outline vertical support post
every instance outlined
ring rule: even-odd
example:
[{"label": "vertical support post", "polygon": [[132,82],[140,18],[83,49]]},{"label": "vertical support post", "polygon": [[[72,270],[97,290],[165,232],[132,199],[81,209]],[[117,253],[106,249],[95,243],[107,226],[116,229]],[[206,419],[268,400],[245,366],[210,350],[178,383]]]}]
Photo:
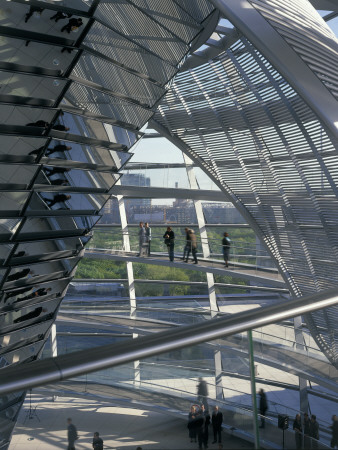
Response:
[{"label": "vertical support post", "polygon": [[[123,247],[126,252],[130,252],[130,242],[128,226],[124,198],[120,194],[117,198],[121,222],[122,235]],[[127,260],[126,264],[128,284],[128,288],[130,305],[130,317],[136,317],[136,296],[134,279],[133,266],[132,262],[128,261]],[[140,361],[136,360],[134,363],[134,382],[135,386],[139,386],[140,382]],[[133,339],[138,337],[138,334],[133,334]],[[118,180],[119,185],[121,180]]]},{"label": "vertical support post", "polygon": [[[139,360],[135,360],[134,363],[134,384],[136,387],[140,387],[141,378],[140,367],[140,362]],[[138,334],[137,333],[133,333],[133,339],[138,338]]]},{"label": "vertical support post", "polygon": [[58,352],[57,351],[57,345],[56,328],[56,324],[54,323],[51,328],[51,349],[52,357],[57,357]]},{"label": "vertical support post", "polygon": [[[308,413],[308,401],[307,384],[307,380],[299,376],[299,395],[300,409],[301,413]],[[295,336],[296,348],[304,352],[306,348],[304,344],[304,338],[302,328],[302,320],[301,316],[298,316],[293,319],[294,321],[294,328]]]},{"label": "vertical support post", "polygon": [[[52,357],[57,357],[58,352],[57,351],[57,343],[56,328],[56,324],[54,323],[51,328],[51,332],[50,336],[51,340],[51,351]],[[54,402],[57,398],[58,397],[53,395],[53,400]]]},{"label": "vertical support post", "polygon": [[255,443],[255,449],[259,449],[260,447],[259,437],[258,420],[257,400],[256,393],[255,375],[254,358],[253,344],[252,335],[252,331],[248,329],[247,333],[248,341],[248,345],[250,373],[251,392],[252,400],[253,422],[254,439]]},{"label": "vertical support post", "polygon": [[[210,257],[210,251],[206,227],[203,211],[202,201],[198,200],[194,200],[194,205],[200,234],[203,257],[206,258]],[[223,400],[222,368],[222,358],[221,351],[216,349],[214,353],[215,375],[215,381],[216,399]],[[217,302],[215,287],[214,277],[212,273],[206,272],[208,292],[210,310],[210,315],[211,319],[214,318],[219,310]],[[186,155],[182,153],[186,167],[189,184],[191,189],[198,189],[198,185],[194,171],[192,160]]]}]

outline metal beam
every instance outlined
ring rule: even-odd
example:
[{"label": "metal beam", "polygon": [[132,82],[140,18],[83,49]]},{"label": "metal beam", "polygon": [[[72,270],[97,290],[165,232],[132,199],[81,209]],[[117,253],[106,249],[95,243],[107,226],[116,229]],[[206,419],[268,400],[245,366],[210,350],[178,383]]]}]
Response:
[{"label": "metal beam", "polygon": [[126,198],[174,198],[191,199],[213,201],[226,202],[227,200],[223,192],[215,190],[189,189],[173,188],[143,187],[137,186],[115,185],[110,189],[109,193],[115,195],[122,195]]},{"label": "metal beam", "polygon": [[283,302],[270,306],[235,314],[230,317],[224,317],[184,327],[179,327],[152,335],[141,337],[125,343],[113,344],[75,352],[54,358],[50,358],[21,365],[19,371],[16,366],[3,369],[0,373],[0,395],[6,395],[12,392],[24,390],[112,367],[127,363],[144,358],[228,336],[264,326],[338,304],[337,288],[287,302]]}]

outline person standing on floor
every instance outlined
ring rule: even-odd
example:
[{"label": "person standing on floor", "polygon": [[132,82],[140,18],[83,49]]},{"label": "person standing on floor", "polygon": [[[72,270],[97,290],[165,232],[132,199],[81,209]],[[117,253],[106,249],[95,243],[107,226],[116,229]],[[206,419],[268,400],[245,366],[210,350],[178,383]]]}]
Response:
[{"label": "person standing on floor", "polygon": [[228,263],[230,251],[231,241],[227,232],[225,232],[222,241],[223,256],[224,258],[225,266],[228,267]]},{"label": "person standing on floor", "polygon": [[306,449],[311,448],[310,427],[310,419],[307,413],[304,413],[303,425],[304,431],[304,448]]},{"label": "person standing on floor", "polygon": [[302,430],[301,415],[299,414],[297,414],[294,420],[293,425],[293,429],[295,433],[295,440],[296,448],[297,450],[301,450],[302,448]]},{"label": "person standing on floor", "polygon": [[332,418],[332,424],[330,427],[332,431],[332,437],[330,445],[332,449],[333,448],[338,447],[338,417],[335,415],[333,415]]},{"label": "person standing on floor", "polygon": [[216,405],[213,412],[211,420],[213,429],[213,444],[217,442],[217,438],[218,439],[218,443],[221,443],[221,432],[222,428],[223,416],[222,412],[219,411],[219,407]]},{"label": "person standing on floor", "polygon": [[261,418],[261,423],[260,428],[265,428],[265,415],[268,408],[267,397],[263,389],[260,389],[259,393],[260,399],[259,407]]},{"label": "person standing on floor", "polygon": [[188,416],[188,423],[187,428],[188,426],[190,442],[197,442],[196,438],[197,436],[196,430],[196,426],[195,421],[197,412],[196,411],[196,406],[194,405],[192,405]]},{"label": "person standing on floor", "polygon": [[169,226],[163,236],[165,244],[167,245],[168,253],[170,261],[173,262],[174,260],[174,249],[175,235],[171,227]]},{"label": "person standing on floor", "polygon": [[190,251],[191,248],[192,255],[194,260],[194,264],[198,264],[197,257],[197,241],[196,236],[193,230],[191,229],[190,228],[187,232],[187,245],[186,243],[187,250],[187,254],[185,262],[188,262]]},{"label": "person standing on floor", "polygon": [[316,415],[311,414],[310,427],[310,434],[312,447],[313,449],[317,449],[318,448],[319,432],[319,425],[316,419]]},{"label": "person standing on floor", "polygon": [[75,442],[78,438],[78,435],[77,430],[75,426],[72,422],[72,420],[73,419],[69,418],[67,420],[68,425],[67,429],[68,435],[68,450],[75,450]]},{"label": "person standing on floor", "polygon": [[148,222],[146,222],[145,225],[145,237],[147,245],[147,256],[150,256],[150,249],[152,236],[151,235],[151,229]]},{"label": "person standing on floor", "polygon": [[62,27],[61,32],[67,31],[69,33],[72,31],[77,31],[83,24],[83,22],[81,18],[71,18],[66,25]]},{"label": "person standing on floor", "polygon": [[143,252],[143,244],[145,243],[146,237],[146,233],[143,222],[140,222],[139,225],[139,234],[138,232],[139,238],[139,252],[137,256],[141,256],[141,255]]},{"label": "person standing on floor", "polygon": [[102,439],[99,435],[99,432],[95,432],[94,435],[92,445],[94,450],[103,450],[103,443],[104,443]]},{"label": "person standing on floor", "polygon": [[201,415],[202,415],[204,419],[202,435],[202,442],[205,449],[208,448],[209,431],[210,419],[210,415],[208,411],[205,407],[203,403],[201,406]]},{"label": "person standing on floor", "polygon": [[191,248],[190,233],[189,235],[190,230],[187,226],[185,229],[186,237],[186,243],[184,247],[183,255],[182,260],[185,261],[188,253],[188,250],[189,252]]}]

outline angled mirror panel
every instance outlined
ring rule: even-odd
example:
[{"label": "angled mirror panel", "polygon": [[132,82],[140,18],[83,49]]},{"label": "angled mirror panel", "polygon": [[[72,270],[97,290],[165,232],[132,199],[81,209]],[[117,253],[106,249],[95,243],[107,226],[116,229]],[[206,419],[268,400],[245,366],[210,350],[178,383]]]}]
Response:
[{"label": "angled mirror panel", "polygon": [[22,190],[27,189],[29,185],[32,181],[38,169],[38,166],[32,165],[10,164],[0,164],[0,190],[4,189],[8,190],[11,189],[18,189]]},{"label": "angled mirror panel", "polygon": [[7,217],[11,214],[19,214],[24,204],[28,198],[29,194],[28,192],[18,191],[11,191],[13,192],[5,191],[0,191],[0,216],[7,216]]},{"label": "angled mirror panel", "polygon": [[19,162],[23,161],[28,163],[32,163],[36,160],[37,154],[40,150],[40,149],[44,147],[47,142],[47,138],[37,138],[21,136],[17,136],[1,135],[0,133],[1,138],[0,155],[0,160],[6,162],[6,161],[13,162]]},{"label": "angled mirror panel", "polygon": [[[60,31],[68,23],[67,19],[56,22],[50,19],[57,11],[46,8],[40,13],[42,14],[34,13],[30,14],[30,5],[13,1],[11,3],[1,0],[1,6],[4,6],[4,14],[0,25],[28,32],[36,32],[50,36],[59,37],[65,39],[73,40],[77,39],[88,21],[88,19],[82,16],[83,26],[74,32]],[[78,9],[87,10],[87,3],[76,1],[83,6]],[[68,1],[67,6],[71,7]],[[48,4],[45,3],[44,6]]]},{"label": "angled mirror panel", "polygon": [[26,306],[26,304],[32,304],[50,298],[61,297],[69,282],[69,278],[59,279],[45,282],[41,282],[38,284],[28,284],[22,287],[17,287],[5,290],[1,299],[0,305],[0,309],[4,311],[15,309],[22,306]]},{"label": "angled mirror panel", "polygon": [[2,369],[8,365],[16,364],[22,362],[27,362],[32,361],[37,358],[37,354],[42,350],[44,343],[42,340],[37,342],[31,343],[7,353],[3,353],[1,356]]},{"label": "angled mirror panel", "polygon": [[53,237],[58,238],[81,235],[88,232],[100,218],[100,216],[78,216],[60,217],[57,216],[53,217],[45,217],[37,218],[33,217],[27,218],[18,233],[17,240],[31,240],[29,239],[39,240]]},{"label": "angled mirror panel", "polygon": [[[69,256],[76,254],[83,249],[82,241],[78,238],[69,238],[65,239],[48,240],[39,242],[34,242],[20,243],[17,247],[15,252],[11,257],[9,261],[9,265],[16,265],[21,264],[25,261],[37,261]],[[0,255],[7,252],[8,255],[10,250],[6,248],[2,249],[3,246],[0,245]]]},{"label": "angled mirror panel", "polygon": [[82,163],[89,164],[95,164],[101,166],[105,166],[107,170],[108,168],[119,170],[130,158],[132,154],[107,149],[100,147],[96,147],[88,145],[65,141],[52,140],[49,144],[44,154],[45,155],[41,162],[47,165],[53,165],[52,161],[55,159]]},{"label": "angled mirror panel", "polygon": [[62,210],[67,211],[88,211],[90,214],[100,210],[109,197],[108,195],[98,194],[84,194],[56,192],[40,191],[32,196],[26,211],[26,215],[31,215],[38,211],[44,212],[45,211],[58,211]]},{"label": "angled mirror panel", "polygon": [[0,104],[0,110],[1,124],[16,126],[25,126],[30,123],[35,123],[42,120],[47,122],[51,122],[55,116],[57,110],[50,110],[42,108],[36,107],[22,106],[6,104]]},{"label": "angled mirror panel", "polygon": [[0,314],[0,326],[3,333],[16,330],[25,327],[34,323],[42,322],[50,320],[54,316],[56,308],[57,308],[60,302],[60,298],[56,298],[45,302],[9,312],[4,312]]},{"label": "angled mirror panel", "polygon": [[[115,2],[100,2],[96,10],[95,15],[99,20],[118,32],[125,35],[151,52],[157,54],[163,59],[174,64],[184,56],[188,49],[187,45],[182,41],[179,40],[176,36],[156,22],[143,12],[128,2],[116,4]],[[144,30],[147,30],[147,35],[145,36]]]},{"label": "angled mirror panel", "polygon": [[35,181],[34,187],[42,189],[41,185],[52,186],[63,186],[74,187],[76,190],[81,188],[86,189],[91,192],[95,192],[95,190],[100,190],[103,192],[107,192],[116,182],[120,177],[120,175],[107,172],[99,172],[87,170],[82,170],[72,169],[62,174],[55,174],[47,177],[48,171],[41,171]]},{"label": "angled mirror panel", "polygon": [[104,56],[122,67],[125,67],[138,74],[145,75],[151,80],[155,80],[163,86],[177,72],[176,68],[168,62],[160,59],[156,54],[152,54],[147,51],[136,43],[111,29],[96,21],[89,31],[84,41],[84,45],[100,55]]},{"label": "angled mirror panel", "polygon": [[13,236],[16,232],[22,220],[23,219],[5,218],[0,218],[0,240],[3,242],[8,242]]},{"label": "angled mirror panel", "polygon": [[161,97],[166,93],[165,89],[149,81],[103,59],[85,52],[79,60],[72,72],[71,77],[81,83],[81,79],[90,81],[128,99],[134,100],[145,106],[152,107],[157,102],[159,97]]},{"label": "angled mirror panel", "polygon": [[33,75],[29,75],[11,72],[0,71],[0,82],[2,86],[0,97],[0,100],[11,103],[17,103],[21,101],[24,103],[27,101],[27,97],[34,97],[34,104],[38,105],[40,104],[51,107],[61,94],[66,85],[66,80],[47,78]]},{"label": "angled mirror panel", "polygon": [[6,36],[2,36],[0,45],[2,57],[0,67],[9,70],[13,66],[13,71],[39,73],[56,77],[62,76],[69,67],[73,60],[78,50],[74,49],[70,55],[68,52],[62,52],[61,46],[55,46],[38,42],[32,42],[27,46],[27,41]]},{"label": "angled mirror panel", "polygon": [[34,279],[40,275],[51,274],[55,278],[63,278],[68,276],[72,271],[80,259],[77,257],[72,257],[70,258],[45,261],[42,263],[32,263],[29,265],[25,265],[12,267],[6,277],[6,282],[3,288],[7,288],[7,282],[21,281],[20,283],[24,281],[30,284],[34,283]]},{"label": "angled mirror panel", "polygon": [[110,117],[128,124],[134,125],[139,129],[149,120],[153,113],[153,112],[134,104],[107,94],[98,90],[92,89],[80,84],[73,82],[64,98],[76,107],[81,107],[84,103],[88,111],[93,114]]},{"label": "angled mirror panel", "polygon": [[0,264],[3,264],[8,258],[13,249],[14,244],[10,244],[6,243],[7,244],[0,244]]},{"label": "angled mirror panel", "polygon": [[47,321],[43,323],[31,326],[24,329],[19,330],[5,334],[0,336],[0,353],[13,350],[14,348],[18,348],[31,342],[37,341],[43,338],[49,331],[51,323]]}]

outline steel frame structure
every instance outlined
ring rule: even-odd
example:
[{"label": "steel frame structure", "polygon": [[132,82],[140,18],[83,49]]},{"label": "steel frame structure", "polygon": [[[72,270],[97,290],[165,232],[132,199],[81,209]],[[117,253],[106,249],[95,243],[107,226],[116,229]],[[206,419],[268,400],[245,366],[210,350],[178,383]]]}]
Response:
[{"label": "steel frame structure", "polygon": [[[237,40],[211,60],[197,67],[189,68],[178,75],[152,121],[152,127],[172,141],[209,175],[239,210],[269,251],[292,294],[298,296],[327,289],[338,285],[337,266],[338,249],[337,242],[337,125],[337,59],[338,45],[337,38],[308,1],[303,0],[289,5],[281,4],[276,1],[233,1],[211,0],[240,32]],[[338,311],[336,307],[306,315],[306,320],[310,330],[322,350],[335,366],[338,362],[336,326]]]},{"label": "steel frame structure", "polygon": [[[118,172],[131,156],[128,151],[143,134],[139,131],[152,116],[158,103],[165,94],[168,84],[191,49],[212,32],[218,13],[207,0],[201,0],[192,7],[189,2],[169,0],[163,9],[162,2],[129,0],[122,3],[111,0],[83,2],[79,0],[69,0],[64,4],[39,1],[1,0],[0,32],[3,50],[0,63],[0,78],[2,86],[0,96],[0,132],[2,143],[0,151],[0,195],[1,199],[0,240],[1,275],[0,286],[0,367],[5,371],[12,365],[22,364],[37,359],[49,334],[60,304],[83,253],[84,246],[91,237],[91,230],[100,217],[100,210],[110,197],[110,189],[119,179]],[[24,391],[0,398],[0,448],[7,448],[12,430],[24,397]],[[57,23],[51,17],[58,12],[65,12],[83,20],[79,28],[64,19]],[[40,15],[35,11],[37,7],[43,9]]]}]

